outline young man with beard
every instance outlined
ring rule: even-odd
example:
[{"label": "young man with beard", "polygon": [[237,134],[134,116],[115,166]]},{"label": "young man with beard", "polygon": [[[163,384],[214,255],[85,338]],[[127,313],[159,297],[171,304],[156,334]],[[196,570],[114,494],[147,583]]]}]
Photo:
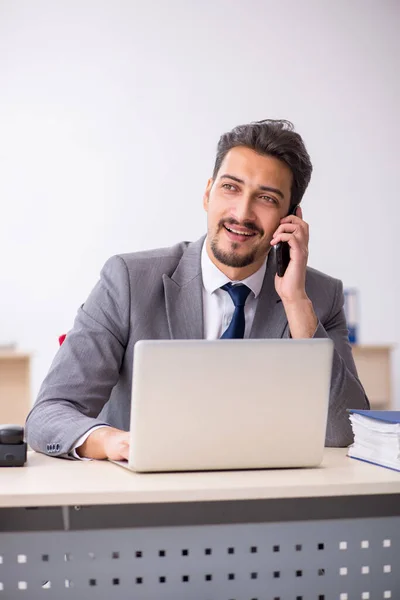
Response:
[{"label": "young man with beard", "polygon": [[[141,339],[217,339],[221,337],[285,338],[313,338],[330,337],[335,344],[326,439],[327,446],[346,446],[352,442],[352,434],[346,408],[368,408],[368,401],[358,378],[347,337],[341,282],[307,267],[309,229],[299,205],[310,180],[312,165],[302,139],[289,122],[267,120],[237,127],[220,137],[213,176],[208,181],[203,200],[207,216],[207,236],[193,243],[182,242],[170,248],[113,256],[103,267],[99,281],[78,313],[73,327],[55,358],[26,424],[28,442],[33,449],[56,456],[118,460],[128,458],[131,390],[134,343]],[[290,262],[283,277],[278,278],[271,248],[280,242],[288,242],[290,249]],[[232,322],[236,301],[244,305],[244,320]]]}]

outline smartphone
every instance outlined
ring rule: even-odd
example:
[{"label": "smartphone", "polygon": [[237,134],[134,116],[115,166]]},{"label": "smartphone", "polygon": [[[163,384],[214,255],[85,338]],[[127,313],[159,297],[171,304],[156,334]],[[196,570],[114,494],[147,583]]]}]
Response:
[{"label": "smartphone", "polygon": [[[290,248],[288,242],[280,242],[274,246],[276,267],[276,272],[279,277],[283,277],[290,261]],[[298,205],[294,205],[289,211],[288,216],[296,213]]]}]

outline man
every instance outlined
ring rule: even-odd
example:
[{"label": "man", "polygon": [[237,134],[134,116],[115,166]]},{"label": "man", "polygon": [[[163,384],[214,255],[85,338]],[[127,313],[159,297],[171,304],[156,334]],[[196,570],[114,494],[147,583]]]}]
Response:
[{"label": "man", "polygon": [[[220,138],[213,175],[208,181],[203,200],[208,217],[208,236],[193,243],[184,242],[170,248],[115,256],[108,260],[102,270],[100,280],[78,313],[74,325],[56,356],[27,421],[27,440],[33,449],[54,455],[80,458],[123,459],[128,457],[131,390],[134,344],[139,339],[181,339],[233,337],[273,338],[288,337],[297,338],[330,337],[335,343],[326,442],[328,446],[346,446],[353,440],[346,408],[369,408],[364,391],[358,379],[347,337],[341,282],[307,267],[309,231],[299,206],[289,214],[300,203],[311,177],[312,165],[302,140],[289,122],[267,120],[237,127]],[[290,262],[283,277],[277,277],[272,247],[281,242],[288,242],[290,249]],[[236,308],[238,290],[242,295],[242,309]]]}]

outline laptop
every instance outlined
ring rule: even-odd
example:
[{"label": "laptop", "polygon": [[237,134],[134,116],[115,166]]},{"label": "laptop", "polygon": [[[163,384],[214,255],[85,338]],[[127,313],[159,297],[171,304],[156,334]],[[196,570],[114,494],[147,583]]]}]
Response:
[{"label": "laptop", "polygon": [[132,391],[129,461],[115,461],[136,472],[150,472],[315,467],[322,462],[327,421],[333,352],[333,342],[329,339],[243,339],[239,340],[184,340],[140,341],[135,344],[134,373]]}]

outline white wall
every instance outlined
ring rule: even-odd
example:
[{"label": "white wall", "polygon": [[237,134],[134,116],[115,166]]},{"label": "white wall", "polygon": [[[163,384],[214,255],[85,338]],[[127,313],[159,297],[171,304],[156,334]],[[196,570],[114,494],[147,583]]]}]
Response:
[{"label": "white wall", "polygon": [[[111,254],[171,244],[184,239],[196,239],[205,231],[206,219],[201,207],[202,192],[213,165],[215,147],[221,133],[240,123],[269,117],[291,119],[305,140],[316,169],[302,208],[311,227],[310,264],[359,288],[361,297],[361,342],[370,343],[400,342],[399,299],[399,189],[398,182],[400,81],[400,4],[395,0],[298,0],[117,1],[3,0],[0,4],[0,304],[0,342],[16,339],[21,349],[34,351],[32,391],[35,395],[56,350],[58,335],[70,328],[76,311],[93,286],[103,263]],[[400,408],[400,353],[395,353],[396,402]]]}]

